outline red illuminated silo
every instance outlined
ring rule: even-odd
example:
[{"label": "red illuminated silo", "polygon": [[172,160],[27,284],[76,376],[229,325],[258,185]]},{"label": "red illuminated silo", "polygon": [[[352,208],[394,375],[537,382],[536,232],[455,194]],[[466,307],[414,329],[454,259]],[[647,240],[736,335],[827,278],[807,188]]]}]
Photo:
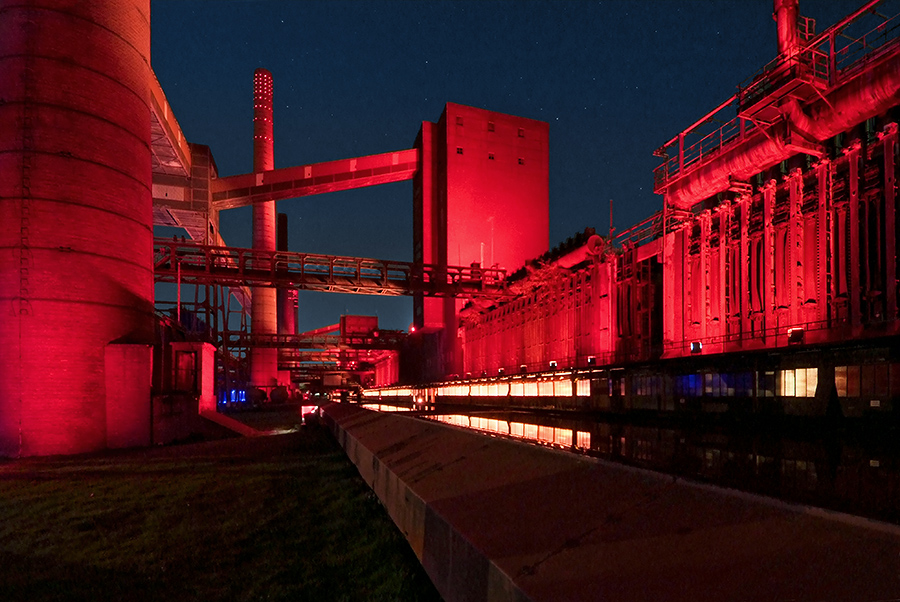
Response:
[{"label": "red illuminated silo", "polygon": [[[254,170],[257,174],[274,169],[273,132],[273,82],[271,73],[267,70],[259,68],[254,73]],[[256,287],[252,289],[251,328],[253,334],[277,334],[277,303],[275,288]],[[253,204],[252,223],[253,232],[252,245],[255,250],[276,251],[276,209],[274,201]],[[270,348],[253,348],[251,355],[251,384],[260,387],[272,386],[277,380],[277,350]]]},{"label": "red illuminated silo", "polygon": [[[106,447],[106,387],[103,356],[109,342],[151,343],[153,338],[152,233],[149,84],[150,30],[150,0],[108,0],[104,2],[75,2],[60,0],[0,1],[0,193],[0,456],[79,453]],[[149,389],[145,406],[149,413]]]}]

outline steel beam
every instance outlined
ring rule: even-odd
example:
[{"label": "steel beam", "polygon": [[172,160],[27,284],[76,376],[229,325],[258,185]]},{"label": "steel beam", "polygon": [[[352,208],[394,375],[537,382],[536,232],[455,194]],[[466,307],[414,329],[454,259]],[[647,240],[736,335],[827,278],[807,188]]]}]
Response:
[{"label": "steel beam", "polygon": [[399,151],[252,173],[221,178],[211,181],[212,208],[219,211],[271,200],[279,200],[352,189],[412,179],[418,167],[418,151],[413,149]]}]

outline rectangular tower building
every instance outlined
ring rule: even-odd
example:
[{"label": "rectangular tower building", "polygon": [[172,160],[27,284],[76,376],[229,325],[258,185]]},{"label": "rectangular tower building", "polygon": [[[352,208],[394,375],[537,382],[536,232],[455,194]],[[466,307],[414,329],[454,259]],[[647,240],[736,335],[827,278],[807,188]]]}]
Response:
[{"label": "rectangular tower building", "polygon": [[[420,159],[420,167],[414,179],[414,260],[437,265],[499,267],[510,273],[522,267],[527,260],[543,254],[549,247],[549,125],[545,122],[449,103],[437,123],[424,122],[415,143]],[[428,299],[419,296],[414,299],[414,325],[422,334],[435,333],[440,352],[423,373],[427,378],[438,378],[461,371],[456,329],[458,312],[464,302],[460,300]]]}]

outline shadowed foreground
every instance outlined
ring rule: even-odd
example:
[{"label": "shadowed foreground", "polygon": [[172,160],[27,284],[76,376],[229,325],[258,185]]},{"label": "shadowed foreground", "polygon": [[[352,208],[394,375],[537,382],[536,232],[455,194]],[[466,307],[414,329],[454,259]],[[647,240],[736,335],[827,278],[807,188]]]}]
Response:
[{"label": "shadowed foreground", "polygon": [[440,600],[410,548],[341,450],[324,430],[306,426],[297,433],[250,439],[236,439],[99,455],[0,461],[0,598],[14,600]]}]

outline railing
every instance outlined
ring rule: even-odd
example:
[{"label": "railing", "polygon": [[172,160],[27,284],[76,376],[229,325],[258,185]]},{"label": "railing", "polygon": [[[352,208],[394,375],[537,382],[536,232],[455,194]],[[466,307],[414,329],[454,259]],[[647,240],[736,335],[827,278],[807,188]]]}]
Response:
[{"label": "railing", "polygon": [[[734,113],[733,107],[737,105],[738,95],[735,95],[699,120],[689,128],[657,150],[654,155],[664,159],[664,163],[654,170],[654,192],[659,193],[670,182],[691,169],[703,160],[717,155],[732,144],[743,139],[758,126],[753,121],[739,117],[733,117],[725,121],[726,116]],[[710,123],[718,123],[722,125],[703,136],[700,140],[686,147],[686,137],[703,130]]]},{"label": "railing", "polygon": [[739,108],[742,110],[761,100],[772,91],[792,81],[818,82],[826,87],[830,81],[829,76],[829,57],[828,53],[812,48],[804,48],[796,55],[786,58],[780,56],[769,63],[761,70],[739,85]]},{"label": "railing", "polygon": [[787,347],[792,344],[790,331],[797,330],[804,335],[798,343],[805,341],[805,334],[829,330],[842,327],[844,325],[831,320],[819,320],[787,325],[782,325],[757,329],[752,332],[743,332],[712,336],[694,339],[686,339],[679,341],[665,341],[663,347],[666,353],[676,352],[689,353],[693,342],[700,342],[702,346],[718,346],[738,343],[742,344],[752,342],[765,343],[766,349],[773,349]]},{"label": "railing", "polygon": [[[654,171],[654,192],[661,193],[667,185],[734,144],[738,143],[759,126],[756,120],[740,115],[730,117],[764,101],[772,92],[797,83],[810,83],[818,87],[834,87],[897,41],[900,30],[900,0],[889,2],[870,2],[841,21],[815,37],[796,56],[776,58],[739,86],[738,93],[708,113],[681,133],[660,147],[654,154],[664,160]],[[723,124],[713,130],[706,132],[700,140],[688,146],[686,138],[693,134],[703,133],[711,123]],[[860,26],[865,33],[855,37],[846,33],[851,26]],[[869,28],[867,23],[872,17],[881,20],[874,28]],[[894,16],[886,17],[875,9],[884,10]]]},{"label": "railing", "polygon": [[[897,12],[890,17],[883,17],[883,22],[859,36],[848,35],[842,30],[828,31],[828,44],[831,49],[834,67],[838,72],[845,73],[850,69],[864,65],[869,59],[890,42],[896,40],[900,26],[900,9],[893,7]],[[885,10],[880,5],[878,10]],[[874,11],[866,11],[871,14]]]},{"label": "railing", "polygon": [[662,224],[663,212],[658,211],[641,222],[621,232],[615,234],[612,239],[611,244],[621,247],[627,244],[638,246],[657,238],[662,235]]},{"label": "railing", "polygon": [[455,297],[500,297],[508,295],[505,284],[506,270],[495,268],[440,266],[362,258],[259,250],[205,245],[176,240],[156,239],[154,243],[154,269],[156,282],[178,282],[188,284],[208,284],[282,287],[309,290],[384,295],[411,295],[419,293],[428,296]]},{"label": "railing", "polygon": [[322,335],[248,334],[238,331],[229,331],[224,333],[224,337],[230,344],[248,347],[289,348],[300,349],[394,349],[399,347],[406,338],[406,334],[402,331],[378,329],[377,334],[361,335]]}]

